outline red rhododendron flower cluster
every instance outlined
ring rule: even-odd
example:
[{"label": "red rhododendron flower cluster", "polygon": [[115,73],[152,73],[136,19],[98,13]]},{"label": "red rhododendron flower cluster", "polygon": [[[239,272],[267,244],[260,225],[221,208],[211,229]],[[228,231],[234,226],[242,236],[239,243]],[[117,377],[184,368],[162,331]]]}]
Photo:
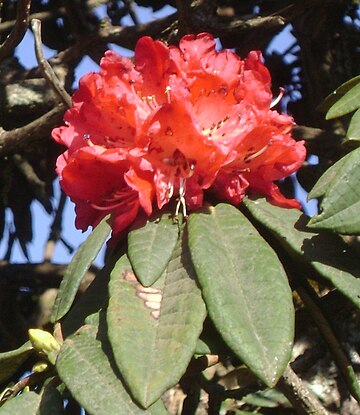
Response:
[{"label": "red rhododendron flower cluster", "polygon": [[306,156],[303,142],[296,142],[291,136],[293,119],[271,109],[272,98],[269,72],[262,63],[260,52],[252,51],[244,61],[230,50],[216,51],[214,38],[208,33],[196,35],[188,35],[182,38],[178,48],[143,36],[136,45],[134,62],[111,51],[106,52],[100,64],[100,73],[88,73],[80,81],[79,89],[73,96],[73,105],[64,116],[66,126],[54,129],[53,138],[68,148],[58,159],[57,167],[62,187],[76,204],[76,226],[85,231],[89,225],[95,226],[107,213],[112,213],[112,228],[115,236],[127,227],[136,217],[140,208],[149,216],[156,205],[159,210],[173,198],[191,211],[203,206],[204,191],[208,189],[220,199],[235,204],[239,204],[247,191],[263,193],[274,204],[286,207],[300,207],[295,199],[286,199],[280,192],[274,181],[287,177],[300,167]]}]

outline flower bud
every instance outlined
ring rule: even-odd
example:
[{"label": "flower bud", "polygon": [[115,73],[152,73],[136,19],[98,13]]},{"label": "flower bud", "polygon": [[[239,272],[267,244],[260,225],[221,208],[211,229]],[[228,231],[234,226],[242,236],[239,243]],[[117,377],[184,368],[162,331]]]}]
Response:
[{"label": "flower bud", "polygon": [[32,369],[32,371],[36,373],[40,373],[46,371],[49,367],[49,366],[48,362],[44,361],[40,361],[36,363],[35,363]]},{"label": "flower bud", "polygon": [[50,333],[40,329],[29,329],[28,333],[30,341],[35,350],[46,355],[49,359],[50,363],[55,364],[56,357],[60,349],[60,344]]}]

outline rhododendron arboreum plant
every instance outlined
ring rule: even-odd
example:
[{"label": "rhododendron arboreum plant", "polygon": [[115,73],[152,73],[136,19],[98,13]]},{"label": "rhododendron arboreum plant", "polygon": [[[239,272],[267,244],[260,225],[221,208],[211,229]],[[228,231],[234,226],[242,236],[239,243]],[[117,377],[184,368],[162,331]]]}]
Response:
[{"label": "rhododendron arboreum plant", "polygon": [[[73,97],[73,105],[65,114],[65,125],[54,129],[53,138],[68,148],[58,159],[57,166],[62,188],[75,203],[77,227],[85,231],[90,225],[96,228],[78,253],[62,283],[53,313],[53,321],[85,313],[87,299],[96,294],[98,307],[73,339],[60,350],[56,366],[71,393],[80,393],[68,372],[69,353],[87,339],[97,351],[94,334],[106,319],[106,337],[117,369],[136,408],[150,408],[159,404],[161,395],[181,379],[194,355],[225,354],[236,357],[263,382],[273,388],[289,362],[294,334],[294,313],[291,290],[280,259],[256,229],[256,213],[280,216],[287,210],[298,216],[299,201],[285,197],[276,183],[296,172],[305,159],[305,146],[291,137],[293,119],[274,110],[268,70],[264,66],[260,52],[253,51],[243,60],[231,50],[217,51],[211,34],[183,36],[177,48],[144,36],[136,44],[134,62],[111,51],[106,52],[100,63],[100,72],[84,75]],[[83,299],[69,311],[81,278],[112,227],[113,254]],[[118,388],[122,388],[122,381],[108,368],[109,375]]]}]

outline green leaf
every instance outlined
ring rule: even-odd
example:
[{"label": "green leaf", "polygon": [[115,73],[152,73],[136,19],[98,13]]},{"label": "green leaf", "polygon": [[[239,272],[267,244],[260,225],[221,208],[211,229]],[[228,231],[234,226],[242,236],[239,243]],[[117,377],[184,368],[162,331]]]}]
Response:
[{"label": "green leaf", "polygon": [[13,375],[16,371],[22,364],[33,352],[33,348],[30,342],[28,341],[18,349],[3,353],[0,353],[0,383],[4,382]]},{"label": "green leaf", "polygon": [[64,414],[64,405],[62,397],[59,391],[55,387],[50,384],[48,384],[43,390],[41,394],[41,399],[38,410],[36,415],[60,415]]},{"label": "green leaf", "polygon": [[75,254],[66,270],[59,289],[52,313],[51,320],[53,323],[62,318],[69,310],[74,300],[81,281],[90,267],[99,252],[110,232],[111,228],[108,222],[109,216],[106,216],[96,227],[86,240],[80,247]]},{"label": "green leaf", "polygon": [[[323,229],[327,229],[344,234],[360,234],[360,217],[359,213],[360,205],[360,190],[359,186],[360,176],[360,147],[347,155],[344,159],[332,166],[330,173],[326,173],[325,179],[319,179],[326,183],[325,191],[321,205],[322,212],[312,218],[309,222],[308,226],[314,228]],[[315,194],[319,194],[320,185],[316,185]],[[314,191],[310,194],[313,198]]]},{"label": "green leaf", "polygon": [[39,407],[41,397],[37,393],[33,392],[26,392],[7,401],[5,403],[0,409],[0,415],[14,415],[18,414],[25,415],[36,415]]},{"label": "green leaf", "polygon": [[307,275],[311,278],[312,271],[317,275],[319,275],[329,282],[353,302],[356,306],[360,308],[360,261],[358,255],[354,253],[338,235],[326,233],[317,233],[313,232],[306,227],[308,218],[296,209],[286,209],[274,206],[270,204],[263,199],[251,200],[246,198],[243,202],[253,217],[270,231],[280,243],[291,255],[301,265],[305,266]]},{"label": "green leaf", "polygon": [[113,372],[114,362],[105,354],[106,346],[97,337],[98,334],[96,326],[85,325],[75,334],[66,339],[60,352],[56,363],[56,367],[59,375],[73,396],[85,409],[90,415],[107,415],[111,414],[124,415],[165,415],[167,413],[161,401],[157,402],[147,410],[141,409],[134,403],[124,387],[118,374]]},{"label": "green leaf", "polygon": [[274,252],[244,215],[234,207],[226,204],[220,204],[215,208],[211,207],[207,211],[191,214],[188,220],[189,232],[189,245],[193,262],[211,318],[224,340],[243,362],[263,381],[270,386],[274,386],[285,368],[290,358],[294,331],[294,311],[291,291],[282,265]]},{"label": "green leaf", "polygon": [[108,298],[108,285],[110,277],[110,273],[115,264],[113,260],[109,260],[101,271],[97,273],[96,277],[74,305],[66,316],[62,322],[62,329],[64,337],[66,337],[72,334],[82,326],[88,317],[96,313],[107,304]]},{"label": "green leaf", "polygon": [[168,266],[159,280],[151,288],[146,288],[136,281],[130,263],[125,255],[120,259],[111,275],[109,304],[107,318],[109,329],[109,336],[116,362],[131,392],[135,398],[142,406],[147,407],[161,396],[164,391],[176,384],[184,373],[194,352],[197,340],[201,332],[203,323],[206,313],[205,305],[202,299],[200,290],[197,285],[194,272],[183,235],[178,242]]},{"label": "green leaf", "polygon": [[[360,109],[358,109],[352,117],[347,131],[347,137],[349,140],[360,141]],[[359,105],[360,107],[360,102]]]},{"label": "green leaf", "polygon": [[147,221],[141,220],[135,223],[128,235],[128,253],[131,264],[138,279],[144,286],[150,286],[159,278],[165,269],[170,259],[179,236],[179,226],[168,213],[156,215]]},{"label": "green leaf", "polygon": [[353,111],[360,107],[360,75],[352,80],[354,86],[350,89],[338,100],[333,104],[329,110],[326,115],[326,119],[329,120],[335,118],[340,117]]},{"label": "green leaf", "polygon": [[285,396],[281,393],[275,389],[265,389],[267,390],[257,392],[247,395],[243,399],[243,401],[254,406],[266,408],[273,408],[281,406],[282,407],[289,407],[289,403]]},{"label": "green leaf", "polygon": [[327,96],[319,108],[319,110],[323,112],[327,112],[329,109],[331,107],[343,96],[350,90],[355,86],[360,83],[360,75],[359,75],[347,81],[338,87],[337,89]]},{"label": "green leaf", "polygon": [[332,184],[333,180],[335,180],[338,175],[350,156],[352,155],[350,153],[338,160],[338,161],[325,171],[325,173],[321,176],[308,195],[308,200],[312,200],[312,199],[321,197],[327,193],[330,188]]},{"label": "green leaf", "polygon": [[204,323],[203,330],[197,342],[194,354],[201,355],[210,354],[228,356],[233,356],[233,353],[221,337],[221,336],[212,323],[211,319],[207,318]]}]

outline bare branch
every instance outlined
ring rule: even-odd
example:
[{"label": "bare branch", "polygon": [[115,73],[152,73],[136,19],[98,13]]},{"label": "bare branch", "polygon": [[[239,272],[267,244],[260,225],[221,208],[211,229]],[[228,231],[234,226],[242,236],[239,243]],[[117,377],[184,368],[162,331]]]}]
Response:
[{"label": "bare branch", "polygon": [[51,87],[58,96],[67,107],[71,107],[71,103],[72,104],[70,95],[69,95],[61,84],[55,73],[50,65],[45,58],[43,52],[42,48],[41,29],[41,21],[37,19],[32,19],[31,24],[34,33],[35,43],[35,51],[39,67],[44,77],[48,82]]},{"label": "bare branch", "polygon": [[46,194],[46,185],[44,181],[40,179],[29,162],[20,155],[14,153],[13,160],[19,171],[23,174],[31,188],[33,189],[34,193],[37,198],[42,204],[44,206],[48,213],[50,213],[52,209],[49,199]]},{"label": "bare branch", "polygon": [[[3,262],[0,263],[0,281],[8,286],[15,286],[13,287],[26,286],[32,288],[58,288],[68,264],[56,264],[47,262],[39,263],[33,263],[15,264]],[[94,266],[92,266],[84,278],[82,286],[85,287],[93,278],[98,269]]]},{"label": "bare branch", "polygon": [[9,35],[0,47],[0,61],[10,54],[16,46],[20,43],[24,36],[28,27],[30,8],[31,0],[18,0],[17,5],[17,15],[14,27]]},{"label": "bare branch", "polygon": [[39,146],[44,139],[47,140],[53,127],[61,122],[64,114],[65,108],[63,104],[61,104],[56,107],[42,116],[28,124],[22,127],[11,130],[10,131],[0,130],[0,157],[5,157],[15,153],[23,153],[24,151],[29,152],[33,148]]},{"label": "bare branch", "polygon": [[62,190],[61,193],[58,205],[54,219],[52,224],[51,229],[48,240],[45,247],[44,258],[44,262],[50,262],[57,242],[60,240],[68,250],[70,254],[74,251],[74,248],[69,245],[61,236],[62,230],[62,223],[63,211],[66,203],[67,197],[65,193]]},{"label": "bare branch", "polygon": [[[36,19],[43,21],[56,18],[60,16],[64,16],[65,14],[65,8],[63,7],[58,8],[60,9],[54,10],[44,11],[36,13],[30,14],[29,17],[29,21]],[[6,32],[12,28],[16,23],[16,20],[11,20],[0,23],[0,34]]]},{"label": "bare branch", "polygon": [[66,64],[71,65],[79,59],[79,56],[86,54],[96,46],[93,45],[98,45],[110,43],[114,43],[120,46],[130,49],[134,49],[137,41],[140,37],[145,35],[157,38],[165,30],[175,22],[177,17],[177,13],[174,13],[169,16],[157,20],[152,22],[135,26],[126,26],[122,27],[114,26],[109,23],[107,23],[99,28],[97,32],[92,33],[85,36],[80,37],[75,45],[61,52],[49,60],[52,66]]},{"label": "bare branch", "polygon": [[321,405],[319,401],[308,388],[304,385],[302,381],[291,368],[290,365],[288,365],[277,385],[277,388],[287,397],[294,407],[299,415],[329,415],[325,408]]},{"label": "bare branch", "polygon": [[124,0],[124,2],[128,10],[128,12],[135,25],[139,25],[140,23],[136,13],[136,9],[133,0]]}]

